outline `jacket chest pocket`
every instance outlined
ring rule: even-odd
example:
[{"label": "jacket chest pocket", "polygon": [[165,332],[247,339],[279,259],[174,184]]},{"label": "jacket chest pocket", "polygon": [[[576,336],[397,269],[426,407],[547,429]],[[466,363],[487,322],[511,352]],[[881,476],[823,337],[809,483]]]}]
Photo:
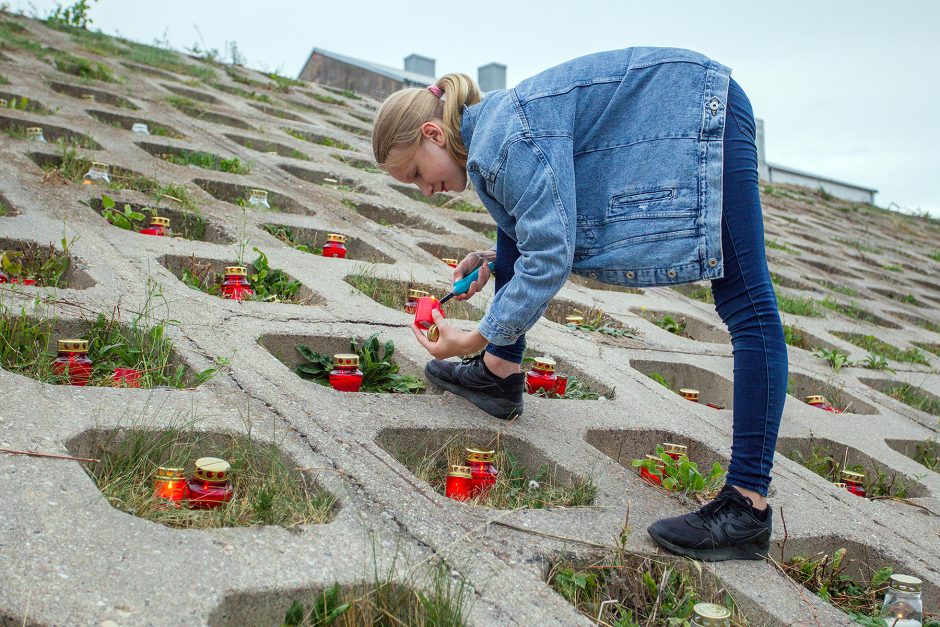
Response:
[{"label": "jacket chest pocket", "polygon": [[688,215],[689,211],[676,208],[673,202],[676,198],[676,188],[669,187],[614,195],[611,199],[606,216],[606,222],[648,217],[651,213],[664,217],[671,215],[680,216]]}]

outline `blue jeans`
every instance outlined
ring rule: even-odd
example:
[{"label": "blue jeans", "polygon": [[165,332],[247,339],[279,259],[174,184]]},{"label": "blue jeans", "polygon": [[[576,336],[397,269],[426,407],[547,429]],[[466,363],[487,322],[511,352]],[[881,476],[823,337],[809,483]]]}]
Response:
[{"label": "blue jeans", "polygon": [[[787,389],[788,373],[787,349],[766,259],[759,189],[755,137],[756,127],[750,102],[740,86],[732,79],[729,90],[723,147],[724,151],[721,235],[724,277],[711,282],[716,311],[727,326],[732,340],[734,363],[734,396],[732,456],[727,479],[729,484],[753,490],[766,496],[769,485],[774,452]],[[498,229],[495,286],[497,291],[512,279],[514,263],[519,256],[514,240]],[[486,346],[487,353],[521,364],[526,341],[523,334],[512,346]]]}]

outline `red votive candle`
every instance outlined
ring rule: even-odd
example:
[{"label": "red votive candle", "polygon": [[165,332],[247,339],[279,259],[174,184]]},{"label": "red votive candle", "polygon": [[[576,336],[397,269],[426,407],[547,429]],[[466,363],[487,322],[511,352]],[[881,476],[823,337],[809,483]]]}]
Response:
[{"label": "red votive candle", "polygon": [[444,318],[444,313],[440,307],[440,303],[436,297],[430,296],[423,296],[417,299],[417,304],[414,321],[418,326],[426,330],[435,324],[432,315],[432,311],[437,310]]},{"label": "red votive candle", "polygon": [[556,374],[557,382],[555,390],[555,394],[560,397],[562,397],[565,395],[569,378],[567,374]]},{"label": "red votive candle", "polygon": [[87,355],[89,344],[88,340],[76,339],[58,340],[58,356],[52,363],[53,372],[58,376],[66,378],[69,385],[80,386],[86,386],[90,378],[92,370],[92,362]]},{"label": "red votive candle", "polygon": [[473,489],[471,468],[469,466],[457,465],[451,465],[446,479],[445,494],[449,498],[461,501],[466,501],[472,498]]},{"label": "red votive candle", "polygon": [[[662,479],[644,466],[639,466],[639,476],[652,485],[658,486],[662,484]],[[655,462],[655,467],[659,470],[661,474],[665,474],[665,464],[659,456],[654,454],[647,454],[646,458]]]},{"label": "red votive candle", "polygon": [[184,501],[189,498],[187,482],[183,475],[183,468],[173,467],[158,467],[154,481],[154,494],[155,498],[168,501],[176,507],[180,507]]},{"label": "red votive candle", "polygon": [[227,299],[242,301],[250,298],[254,295],[254,291],[247,279],[247,268],[242,266],[231,266],[225,268],[225,274],[221,289],[223,297]]},{"label": "red votive candle", "polygon": [[687,388],[683,388],[678,391],[680,395],[687,400],[698,403],[700,396],[699,390]]},{"label": "red votive candle", "polygon": [[339,391],[348,392],[358,392],[362,384],[363,374],[359,369],[359,356],[355,354],[335,354],[333,360],[334,367],[329,376],[329,382],[331,387]]},{"label": "red votive candle", "polygon": [[210,509],[218,507],[230,501],[233,495],[233,489],[229,480],[230,470],[230,464],[222,459],[211,457],[204,457],[196,460],[194,474],[188,483],[188,504],[191,509]]},{"label": "red votive candle", "polygon": [[843,470],[841,474],[842,480],[844,482],[846,490],[857,496],[866,497],[867,495],[866,491],[863,485],[865,474],[847,470]]},{"label": "red votive candle", "polygon": [[322,254],[324,257],[345,258],[347,251],[345,244],[347,237],[340,234],[331,233],[327,235],[327,242],[323,245]]},{"label": "red votive candle", "polygon": [[158,216],[153,216],[150,221],[150,225],[141,229],[139,233],[143,234],[157,236],[165,236],[169,234],[170,230],[170,218]]},{"label": "red votive candle", "polygon": [[465,448],[466,465],[470,468],[472,489],[471,490],[472,496],[478,496],[485,495],[492,487],[495,483],[498,475],[498,470],[495,465],[495,451]]},{"label": "red votive candle", "polygon": [[114,369],[112,380],[115,387],[140,388],[141,371],[133,368],[125,368],[119,367]]},{"label": "red votive candle", "polygon": [[541,390],[545,390],[550,393],[556,391],[558,380],[555,370],[556,364],[554,360],[548,357],[539,357],[534,360],[534,365],[526,374],[526,389],[529,394],[534,394]]}]

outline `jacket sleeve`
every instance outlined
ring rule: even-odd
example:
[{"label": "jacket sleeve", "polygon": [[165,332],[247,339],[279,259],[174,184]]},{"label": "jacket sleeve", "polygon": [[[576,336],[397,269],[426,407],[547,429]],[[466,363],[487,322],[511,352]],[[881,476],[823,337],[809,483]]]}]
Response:
[{"label": "jacket sleeve", "polygon": [[496,295],[488,311],[478,326],[478,331],[495,346],[512,344],[539,320],[551,299],[564,285],[573,264],[576,218],[574,171],[570,137],[539,138],[538,143],[528,138],[517,140],[510,147],[495,186],[496,195],[513,222],[515,238],[520,255],[514,265],[514,276]]}]

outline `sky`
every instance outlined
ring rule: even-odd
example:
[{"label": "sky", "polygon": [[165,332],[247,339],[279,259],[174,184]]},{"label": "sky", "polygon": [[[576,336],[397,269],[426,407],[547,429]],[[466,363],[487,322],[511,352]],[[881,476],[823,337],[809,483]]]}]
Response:
[{"label": "sky", "polygon": [[[770,2],[731,0],[610,1],[488,0],[426,3],[359,0],[354,2],[225,0],[99,0],[91,5],[92,28],[147,43],[161,40],[180,50],[193,47],[224,49],[234,41],[250,67],[296,76],[314,47],[396,67],[412,52],[436,59],[437,76],[458,70],[476,77],[478,67],[494,61],[507,65],[507,86],[559,63],[591,52],[634,46],[668,46],[694,49],[730,67],[764,123],[767,161],[879,190],[876,204],[908,211],[927,211],[940,218],[940,112],[940,2],[932,0],[793,0]],[[10,9],[46,16],[57,1],[9,2]]]}]

